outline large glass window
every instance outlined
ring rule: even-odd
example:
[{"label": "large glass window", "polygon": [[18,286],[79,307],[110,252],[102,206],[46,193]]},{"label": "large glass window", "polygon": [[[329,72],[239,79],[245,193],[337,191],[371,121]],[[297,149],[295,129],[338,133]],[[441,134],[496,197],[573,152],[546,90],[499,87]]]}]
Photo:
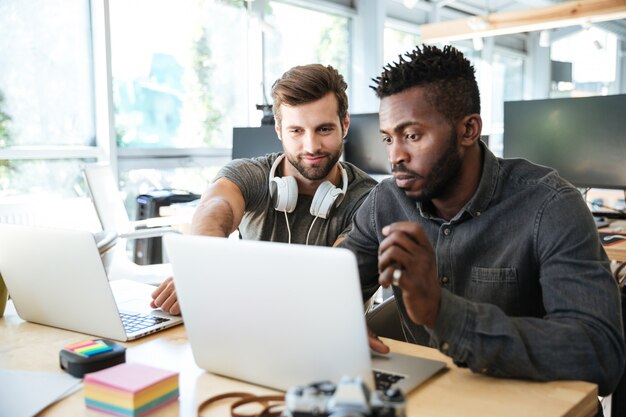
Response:
[{"label": "large glass window", "polygon": [[96,149],[92,69],[90,4],[83,0],[35,0],[26,2],[17,0],[2,0],[0,4],[0,26],[2,33],[0,37],[0,71],[0,151],[15,153],[0,162],[0,197],[45,193],[67,196],[84,195],[78,164],[84,159],[69,156],[73,154],[97,155]]},{"label": "large glass window", "polygon": [[420,38],[417,34],[399,29],[387,25],[384,30],[384,63],[397,62],[398,60],[398,56],[414,49],[416,45],[420,45]]},{"label": "large glass window", "polygon": [[558,97],[582,95],[607,95],[615,88],[617,62],[617,35],[592,26],[553,42],[551,46],[551,60],[556,61],[571,63],[571,83],[556,83],[553,87],[552,96]]},{"label": "large glass window", "polygon": [[112,70],[115,108],[115,124],[118,147],[230,147],[233,126],[247,126],[247,17],[243,2],[217,2],[208,0],[193,2],[181,2],[170,0],[138,0],[134,1],[112,0],[110,4]]},{"label": "large glass window", "polygon": [[522,100],[524,87],[523,83],[524,71],[524,60],[521,55],[494,51],[491,69],[493,82],[491,86],[491,92],[492,96],[491,105],[491,125],[489,129],[486,133],[489,133],[489,147],[496,155],[501,156],[503,152],[502,136],[504,129],[504,102]]},{"label": "large glass window", "polygon": [[314,63],[334,66],[345,78],[350,86],[350,18],[342,16],[295,6],[277,1],[269,1],[269,10],[264,19],[268,25],[265,31],[264,57],[265,65],[265,84],[268,96],[269,89],[275,80],[282,75],[285,71],[293,66]]}]

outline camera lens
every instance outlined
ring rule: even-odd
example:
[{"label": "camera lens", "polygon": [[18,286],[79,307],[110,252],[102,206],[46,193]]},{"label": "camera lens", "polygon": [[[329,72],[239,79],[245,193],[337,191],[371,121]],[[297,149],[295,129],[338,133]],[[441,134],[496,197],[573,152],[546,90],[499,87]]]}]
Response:
[{"label": "camera lens", "polygon": [[320,383],[318,386],[318,388],[322,393],[327,394],[333,394],[335,391],[335,386],[333,383],[327,382],[323,382],[325,383]]},{"label": "camera lens", "polygon": [[319,388],[318,390],[317,386],[309,386],[305,388],[304,387],[303,394],[305,396],[317,396],[319,393]]}]

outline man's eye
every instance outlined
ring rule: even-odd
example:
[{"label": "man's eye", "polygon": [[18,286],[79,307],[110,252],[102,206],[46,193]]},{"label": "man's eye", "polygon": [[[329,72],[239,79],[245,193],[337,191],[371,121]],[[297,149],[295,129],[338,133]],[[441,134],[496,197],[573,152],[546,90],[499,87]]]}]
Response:
[{"label": "man's eye", "polygon": [[332,132],[333,129],[330,127],[323,127],[318,130],[323,133],[328,133]]},{"label": "man's eye", "polygon": [[389,145],[393,142],[392,141],[391,137],[387,136],[383,136],[385,137],[382,137],[382,140],[384,144]]},{"label": "man's eye", "polygon": [[415,133],[408,133],[410,134],[406,134],[406,139],[410,141],[415,141],[419,139],[419,134]]}]

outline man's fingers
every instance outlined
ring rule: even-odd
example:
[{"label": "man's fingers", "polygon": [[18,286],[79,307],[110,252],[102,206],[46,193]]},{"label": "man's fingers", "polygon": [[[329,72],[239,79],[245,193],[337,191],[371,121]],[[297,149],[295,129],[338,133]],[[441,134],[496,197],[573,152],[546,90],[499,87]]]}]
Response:
[{"label": "man's fingers", "polygon": [[397,222],[384,227],[382,231],[385,238],[381,242],[379,248],[379,253],[392,245],[400,246],[411,252],[415,246],[431,248],[431,245],[428,237],[420,225],[414,222]]},{"label": "man's fingers", "polygon": [[174,298],[169,298],[166,302],[162,307],[162,310],[170,314],[175,315],[180,315],[181,312],[178,300]]},{"label": "man's fingers", "polygon": [[[401,283],[402,277],[406,272],[400,267],[396,266],[389,266],[383,270],[379,275],[378,283],[385,288],[387,288],[393,284],[401,287]],[[400,275],[395,284],[394,283],[394,274]],[[395,272],[399,270],[401,272]]]},{"label": "man's fingers", "polygon": [[180,315],[181,313],[181,312],[178,300],[173,305],[169,313],[173,315]]},{"label": "man's fingers", "polygon": [[151,295],[154,300],[156,298],[171,285],[173,286],[173,279],[172,277],[168,277],[163,281]]},{"label": "man's fingers", "polygon": [[181,313],[172,277],[167,277],[151,295],[153,299],[150,303],[150,307],[154,309],[159,308],[163,311],[173,315],[180,315]]},{"label": "man's fingers", "polygon": [[368,340],[370,348],[375,351],[375,352],[384,354],[389,353],[390,349],[390,348],[381,341],[373,332],[369,331],[368,334]]},{"label": "man's fingers", "polygon": [[387,236],[394,232],[401,232],[406,233],[410,235],[421,235],[424,237],[426,237],[420,225],[415,222],[406,221],[402,222],[398,222],[392,223],[384,227],[382,230],[383,235]]}]

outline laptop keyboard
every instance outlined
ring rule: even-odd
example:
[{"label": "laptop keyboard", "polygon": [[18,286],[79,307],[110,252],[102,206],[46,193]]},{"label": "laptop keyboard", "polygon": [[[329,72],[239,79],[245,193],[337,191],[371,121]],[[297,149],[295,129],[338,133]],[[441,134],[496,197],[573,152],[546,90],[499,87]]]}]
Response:
[{"label": "laptop keyboard", "polygon": [[169,318],[163,318],[144,314],[136,313],[120,313],[121,318],[125,329],[127,333],[133,333],[152,326],[164,322],[169,321]]},{"label": "laptop keyboard", "polygon": [[402,375],[389,373],[384,371],[378,370],[373,370],[376,388],[376,389],[381,391],[385,391],[393,386],[397,382],[405,377]]}]

